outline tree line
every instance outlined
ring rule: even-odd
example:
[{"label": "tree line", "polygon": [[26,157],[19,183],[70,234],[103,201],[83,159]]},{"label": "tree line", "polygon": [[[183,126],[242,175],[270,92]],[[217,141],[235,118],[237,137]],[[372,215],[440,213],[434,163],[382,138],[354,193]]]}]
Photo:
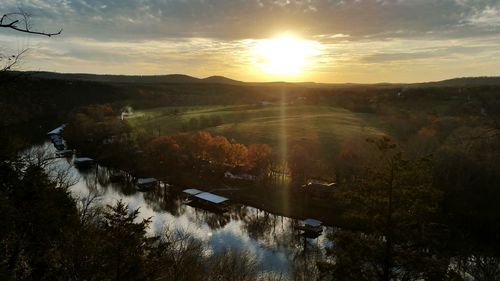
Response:
[{"label": "tree line", "polygon": [[61,177],[59,181],[47,169],[50,165],[45,153],[27,155],[0,158],[0,172],[3,179],[0,183],[0,209],[2,213],[0,220],[0,280],[7,280],[229,280],[283,280],[278,278],[262,276],[258,273],[258,258],[249,252],[229,248],[223,251],[213,253],[206,243],[180,231],[176,231],[166,228],[157,233],[148,233],[150,218],[140,219],[138,209],[130,211],[129,207],[121,201],[111,205],[101,206],[98,202],[99,198],[92,194],[83,198],[73,198],[68,190],[69,178]]}]

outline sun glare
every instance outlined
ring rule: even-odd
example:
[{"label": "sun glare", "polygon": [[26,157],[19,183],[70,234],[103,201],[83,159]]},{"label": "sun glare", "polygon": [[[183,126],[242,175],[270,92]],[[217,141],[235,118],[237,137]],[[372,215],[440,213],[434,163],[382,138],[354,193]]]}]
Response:
[{"label": "sun glare", "polygon": [[284,35],[271,39],[266,39],[258,41],[254,48],[256,63],[257,67],[269,75],[284,76],[297,76],[303,73],[305,69],[313,64],[313,58],[319,54],[319,43],[312,41],[300,39],[292,35]]}]

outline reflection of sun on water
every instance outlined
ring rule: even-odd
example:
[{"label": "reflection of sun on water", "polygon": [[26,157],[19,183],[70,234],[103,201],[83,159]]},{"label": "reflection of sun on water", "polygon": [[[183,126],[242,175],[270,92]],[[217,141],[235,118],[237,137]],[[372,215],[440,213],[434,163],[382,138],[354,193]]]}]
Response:
[{"label": "reflection of sun on water", "polygon": [[253,50],[256,61],[256,66],[261,69],[266,73],[270,75],[281,76],[297,76],[303,73],[306,67],[313,65],[313,58],[319,54],[319,42],[304,40],[291,35],[284,35],[271,39],[260,40],[256,44]]}]

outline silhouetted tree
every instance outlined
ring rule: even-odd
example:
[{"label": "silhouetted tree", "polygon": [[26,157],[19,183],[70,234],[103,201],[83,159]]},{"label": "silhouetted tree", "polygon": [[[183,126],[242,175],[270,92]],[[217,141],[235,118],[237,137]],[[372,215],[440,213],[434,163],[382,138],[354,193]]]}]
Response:
[{"label": "silhouetted tree", "polygon": [[421,159],[414,161],[405,160],[402,153],[398,150],[396,145],[386,137],[370,141],[380,153],[375,163],[369,163],[360,178],[343,186],[338,195],[339,202],[345,202],[347,220],[356,225],[363,232],[343,230],[336,231],[331,236],[334,242],[331,253],[334,257],[333,276],[341,280],[391,280],[395,279],[410,280],[428,279],[429,280],[442,279],[447,272],[448,262],[436,254],[440,248],[435,244],[442,233],[435,228],[440,219],[439,210],[441,199],[441,192],[432,186],[432,176],[429,159]]},{"label": "silhouetted tree", "polygon": [[[57,32],[47,32],[34,30],[30,21],[31,17],[29,14],[21,10],[19,12],[3,14],[0,20],[0,28],[4,28],[13,30],[24,33],[47,36],[49,37],[61,34],[62,29]],[[10,55],[4,55],[0,54],[0,60],[3,64],[0,69],[0,72],[8,71],[12,69],[20,61],[27,50],[25,49],[16,54]]]},{"label": "silhouetted tree", "polygon": [[103,245],[105,256],[103,259],[103,271],[110,273],[109,278],[116,280],[124,280],[122,279],[137,280],[144,279],[148,274],[148,266],[149,260],[148,255],[152,250],[153,244],[157,238],[155,237],[147,237],[146,232],[147,228],[151,220],[146,218],[136,223],[139,213],[138,209],[129,212],[128,206],[119,200],[115,206],[108,205],[102,221],[102,229],[105,236]]}]

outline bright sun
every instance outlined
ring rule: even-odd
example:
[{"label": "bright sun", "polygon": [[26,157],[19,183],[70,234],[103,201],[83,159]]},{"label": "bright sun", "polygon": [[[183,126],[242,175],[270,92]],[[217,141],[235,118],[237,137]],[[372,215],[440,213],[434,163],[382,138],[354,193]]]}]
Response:
[{"label": "bright sun", "polygon": [[291,35],[284,35],[271,39],[265,39],[257,42],[254,48],[256,63],[258,67],[268,74],[279,76],[297,76],[303,73],[304,69],[313,64],[313,57],[319,55],[319,45],[317,42],[300,39]]}]

